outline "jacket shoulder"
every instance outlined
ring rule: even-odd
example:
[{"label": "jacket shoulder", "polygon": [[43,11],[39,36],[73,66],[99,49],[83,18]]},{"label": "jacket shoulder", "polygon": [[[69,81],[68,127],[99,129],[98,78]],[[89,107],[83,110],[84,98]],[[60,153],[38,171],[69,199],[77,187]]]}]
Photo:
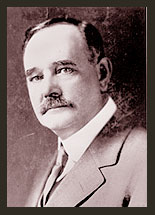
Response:
[{"label": "jacket shoulder", "polygon": [[137,127],[139,128],[135,128],[130,131],[129,136],[130,138],[134,139],[137,138],[135,139],[141,141],[146,142],[146,140],[147,134],[146,129],[145,129],[141,127]]},{"label": "jacket shoulder", "polygon": [[147,148],[147,133],[145,129],[140,127],[141,128],[135,128],[131,130],[126,139],[125,144],[129,151],[130,148],[130,151],[133,150],[136,152],[137,150],[140,154],[141,151],[141,153],[146,152]]},{"label": "jacket shoulder", "polygon": [[123,159],[123,162],[127,160],[135,160],[133,159],[137,157],[137,159],[140,157],[146,156],[146,130],[142,128],[137,128],[131,129],[131,128],[125,130],[121,132],[117,132],[114,136],[110,137],[101,135],[97,138],[96,139],[90,148],[90,150],[98,166],[108,165],[112,165],[117,164],[118,160]]},{"label": "jacket shoulder", "polygon": [[134,166],[135,169],[139,170],[142,168],[146,168],[147,162],[147,133],[145,129],[143,128],[133,128],[128,134],[123,144],[122,151],[120,158],[120,159],[124,161],[124,163],[129,163],[130,165],[128,166]]}]

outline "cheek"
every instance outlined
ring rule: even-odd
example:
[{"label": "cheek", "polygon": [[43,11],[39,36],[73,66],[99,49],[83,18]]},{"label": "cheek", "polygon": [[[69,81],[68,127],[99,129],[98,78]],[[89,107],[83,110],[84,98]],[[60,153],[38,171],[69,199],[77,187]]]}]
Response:
[{"label": "cheek", "polygon": [[89,98],[92,93],[92,89],[91,84],[87,81],[83,79],[81,81],[80,77],[78,80],[73,82],[74,83],[66,83],[64,87],[63,88],[63,93],[65,98],[70,100],[77,105],[83,103]]},{"label": "cheek", "polygon": [[31,102],[34,109],[37,107],[38,107],[39,103],[40,105],[41,99],[41,94],[38,92],[40,92],[37,88],[37,90],[33,88],[29,87],[28,86],[28,91]]}]

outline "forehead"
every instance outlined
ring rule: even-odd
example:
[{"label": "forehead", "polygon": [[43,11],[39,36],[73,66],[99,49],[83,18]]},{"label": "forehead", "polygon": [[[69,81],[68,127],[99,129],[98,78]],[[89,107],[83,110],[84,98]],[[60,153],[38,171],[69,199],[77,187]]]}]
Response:
[{"label": "forehead", "polygon": [[81,37],[81,34],[77,26],[72,25],[74,24],[62,23],[57,23],[59,24],[54,24],[45,28],[42,29],[38,31],[38,32],[33,35],[29,42],[29,43],[33,41],[33,42],[37,40],[39,41],[40,39],[40,41],[44,39],[50,39],[51,37],[56,40],[57,40],[63,36],[64,39],[70,38],[74,35],[75,36],[76,34],[76,37]]},{"label": "forehead", "polygon": [[84,44],[86,48],[86,46],[85,41],[82,36],[81,32],[79,31],[78,27],[71,24],[66,24],[60,23],[62,24],[56,24],[46,28],[42,29],[33,35],[29,42],[28,43],[25,49],[24,58],[24,66],[29,61],[34,60],[35,57],[39,57],[41,59],[53,54],[56,56],[57,55],[61,56],[66,54],[70,51],[72,50],[77,51],[77,50],[82,51]]}]

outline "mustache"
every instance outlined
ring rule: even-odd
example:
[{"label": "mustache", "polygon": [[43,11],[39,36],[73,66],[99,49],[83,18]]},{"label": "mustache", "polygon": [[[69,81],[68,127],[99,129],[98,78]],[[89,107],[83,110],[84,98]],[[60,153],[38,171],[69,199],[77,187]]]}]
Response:
[{"label": "mustache", "polygon": [[40,112],[43,116],[49,109],[52,109],[62,107],[73,107],[73,103],[72,105],[71,101],[66,100],[64,97],[60,97],[54,98],[55,97],[50,97],[46,99],[40,106]]}]

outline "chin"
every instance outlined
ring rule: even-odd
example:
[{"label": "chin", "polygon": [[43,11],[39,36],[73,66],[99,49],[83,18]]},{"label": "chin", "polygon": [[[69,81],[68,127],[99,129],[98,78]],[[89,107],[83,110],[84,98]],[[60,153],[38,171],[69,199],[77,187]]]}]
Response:
[{"label": "chin", "polygon": [[63,114],[57,115],[59,114],[54,115],[50,114],[46,114],[43,116],[37,117],[39,121],[43,126],[48,128],[54,132],[54,133],[58,133],[55,131],[60,131],[66,129],[70,127],[72,127],[74,121],[75,121],[73,116],[74,115],[65,113]]}]

